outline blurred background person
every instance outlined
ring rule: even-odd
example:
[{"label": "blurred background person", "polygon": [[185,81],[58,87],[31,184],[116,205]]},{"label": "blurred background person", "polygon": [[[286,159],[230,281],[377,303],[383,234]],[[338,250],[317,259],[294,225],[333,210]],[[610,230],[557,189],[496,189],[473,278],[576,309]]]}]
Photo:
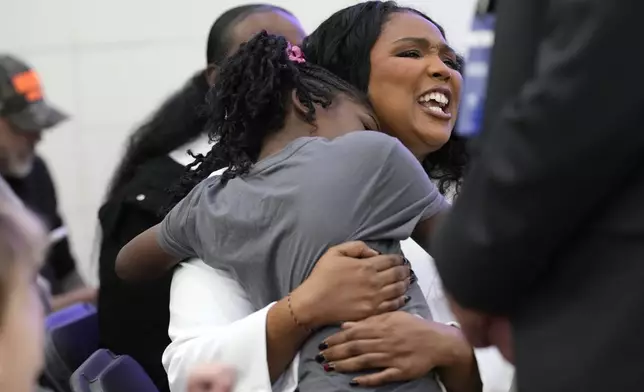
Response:
[{"label": "blurred background person", "polygon": [[26,206],[37,214],[49,231],[50,249],[41,271],[43,286],[47,286],[52,295],[51,302],[52,311],[80,302],[90,302],[95,300],[96,290],[85,286],[76,269],[76,264],[71,252],[66,227],[59,213],[56,192],[54,184],[44,160],[37,154],[36,149],[44,131],[57,125],[66,119],[66,115],[45,101],[39,78],[35,71],[21,60],[8,55],[0,54],[0,174]]},{"label": "blurred background person", "polygon": [[[451,293],[464,331],[474,345],[497,344],[516,365],[519,392],[636,391],[644,386],[644,373],[641,368],[644,342],[639,336],[644,318],[644,263],[644,95],[639,88],[643,83],[644,52],[635,49],[641,45],[637,32],[644,4],[635,0],[606,1],[602,0],[516,0],[498,2],[496,35],[483,130],[477,142],[475,157],[461,194],[436,240],[434,255],[447,292]],[[609,53],[628,57],[623,63],[606,61]],[[608,109],[605,97],[620,97]]]},{"label": "blurred background person", "polygon": [[0,176],[0,390],[10,392],[32,392],[36,390],[36,385],[44,360],[44,346],[43,311],[36,287],[35,277],[47,252],[48,242],[46,231],[41,221],[18,200],[4,180]]},{"label": "blurred background person", "polygon": [[233,392],[235,385],[235,380],[236,372],[232,368],[222,364],[215,363],[213,364],[205,364],[195,368],[191,372],[188,378],[187,387],[187,392]]}]

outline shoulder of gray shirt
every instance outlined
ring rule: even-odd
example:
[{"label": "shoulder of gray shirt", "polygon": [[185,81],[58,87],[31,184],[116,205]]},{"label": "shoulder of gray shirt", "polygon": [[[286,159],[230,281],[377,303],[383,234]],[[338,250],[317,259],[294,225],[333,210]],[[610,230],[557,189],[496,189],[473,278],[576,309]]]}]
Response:
[{"label": "shoulder of gray shirt", "polygon": [[402,145],[398,139],[377,131],[355,131],[336,138],[330,143],[346,146],[351,149],[354,154],[383,152],[388,151],[396,145]]}]

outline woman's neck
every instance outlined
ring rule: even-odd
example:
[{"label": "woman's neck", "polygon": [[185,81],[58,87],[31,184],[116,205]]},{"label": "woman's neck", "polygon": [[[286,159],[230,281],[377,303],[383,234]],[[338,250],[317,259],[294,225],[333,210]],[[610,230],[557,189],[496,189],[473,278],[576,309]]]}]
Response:
[{"label": "woman's neck", "polygon": [[413,150],[415,149],[410,149],[408,146],[403,144],[404,146],[409,149],[409,151],[413,154],[416,159],[422,163],[429,154],[428,152],[423,151],[421,152]]}]

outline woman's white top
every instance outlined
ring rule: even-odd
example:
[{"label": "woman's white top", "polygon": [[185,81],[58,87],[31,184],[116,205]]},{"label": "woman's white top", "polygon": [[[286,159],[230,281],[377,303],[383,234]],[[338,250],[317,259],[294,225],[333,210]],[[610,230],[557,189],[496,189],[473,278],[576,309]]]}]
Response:
[{"label": "woman's white top", "polygon": [[[170,314],[169,335],[171,342],[164,352],[162,361],[168,375],[172,392],[184,392],[188,374],[193,367],[208,362],[219,362],[229,364],[237,370],[236,392],[293,392],[297,385],[297,357],[275,384],[271,385],[266,357],[266,315],[273,303],[258,311],[254,310],[245,292],[236,280],[224,271],[214,269],[199,260],[183,263],[176,271],[173,278],[170,295]],[[441,283],[430,256],[412,240],[402,242],[403,252],[410,261],[426,298],[435,321],[447,323],[454,320],[443,293]],[[508,392],[513,376],[513,368],[504,361],[495,348],[476,350],[479,368],[485,387],[484,392]],[[207,153],[210,148],[207,139],[203,137],[171,153],[170,157],[185,166],[194,160],[186,152],[189,148],[194,154]]]}]

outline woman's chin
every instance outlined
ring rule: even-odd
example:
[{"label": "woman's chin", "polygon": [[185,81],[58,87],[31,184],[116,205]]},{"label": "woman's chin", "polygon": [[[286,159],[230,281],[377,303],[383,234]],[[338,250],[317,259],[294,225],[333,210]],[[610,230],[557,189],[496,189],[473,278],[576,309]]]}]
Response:
[{"label": "woman's chin", "polygon": [[447,129],[446,127],[436,128],[438,127],[433,127],[429,129],[425,129],[420,133],[421,139],[426,147],[427,154],[433,153],[441,148],[449,141],[451,134],[451,129]]}]

